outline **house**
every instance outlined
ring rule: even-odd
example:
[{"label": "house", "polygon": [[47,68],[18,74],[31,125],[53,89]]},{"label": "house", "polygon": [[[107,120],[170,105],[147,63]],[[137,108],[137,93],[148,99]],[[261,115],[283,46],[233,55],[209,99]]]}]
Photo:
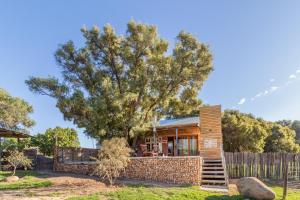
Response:
[{"label": "house", "polygon": [[[222,187],[226,189],[228,185],[228,181],[222,147],[221,114],[221,106],[205,106],[200,108],[199,116],[181,119],[161,120],[155,131],[150,130],[146,137],[136,142],[140,144],[141,154],[130,158],[128,165],[122,174],[122,178],[153,181],[176,184],[185,184],[200,185],[203,187]],[[91,174],[96,165],[89,160],[90,156],[97,153],[97,149],[56,148],[54,154],[54,171],[82,173],[83,174]]]},{"label": "house", "polygon": [[147,147],[148,152],[154,151],[155,141],[156,139],[158,146],[158,151],[160,155],[169,156],[194,156],[199,155],[204,158],[221,158],[222,148],[222,143],[221,118],[221,105],[215,106],[204,106],[199,109],[199,116],[177,119],[165,120],[161,120],[156,128],[156,133],[154,138],[153,131],[147,135],[144,142]]}]

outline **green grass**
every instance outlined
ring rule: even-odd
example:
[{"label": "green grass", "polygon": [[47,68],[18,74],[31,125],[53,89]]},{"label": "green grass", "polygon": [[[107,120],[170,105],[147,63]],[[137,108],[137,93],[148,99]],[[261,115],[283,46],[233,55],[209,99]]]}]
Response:
[{"label": "green grass", "polygon": [[[234,195],[230,196],[225,194],[200,190],[199,187],[172,187],[168,188],[152,187],[148,187],[140,185],[136,186],[129,186],[125,187],[113,192],[103,193],[98,193],[91,195],[84,196],[74,197],[69,198],[68,200],[97,200],[102,199],[117,200],[142,200],[140,199],[147,200],[191,200],[189,199],[197,200],[242,200],[243,198],[239,195]],[[300,190],[289,190],[287,200],[300,200]],[[282,200],[282,187],[272,186],[272,189],[276,192],[277,196],[276,200]]]},{"label": "green grass", "polygon": [[[0,182],[0,190],[12,190],[29,188],[46,187],[51,186],[52,184],[50,181],[41,179],[42,175],[39,174],[39,173],[32,171],[18,171],[17,170],[16,175],[19,176],[20,180],[16,182],[8,183],[4,182]],[[6,177],[11,176],[11,172],[5,171],[0,171],[0,181]]]}]

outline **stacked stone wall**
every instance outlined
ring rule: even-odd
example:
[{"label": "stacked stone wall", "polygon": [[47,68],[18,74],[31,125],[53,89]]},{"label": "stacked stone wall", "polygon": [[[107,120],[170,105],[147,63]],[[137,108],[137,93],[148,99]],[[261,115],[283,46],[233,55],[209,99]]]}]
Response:
[{"label": "stacked stone wall", "polygon": [[[166,183],[179,184],[183,184],[200,185],[201,177],[201,165],[202,161],[200,156],[185,156],[183,157],[136,157],[130,158],[130,162],[125,170],[122,174],[122,178],[140,180],[161,182]],[[82,174],[91,174],[93,171],[96,165],[94,162],[56,162],[55,171],[64,172],[68,172]]]}]

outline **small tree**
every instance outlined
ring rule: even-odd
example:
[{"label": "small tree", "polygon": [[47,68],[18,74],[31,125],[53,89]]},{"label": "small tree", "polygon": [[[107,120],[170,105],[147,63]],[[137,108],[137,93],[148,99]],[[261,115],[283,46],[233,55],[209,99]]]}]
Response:
[{"label": "small tree", "polygon": [[20,167],[24,167],[25,169],[29,167],[31,167],[32,161],[28,158],[21,152],[17,151],[9,151],[9,156],[5,158],[5,162],[6,160],[13,168],[13,172],[12,176],[14,176],[17,168]]},{"label": "small tree", "polygon": [[129,157],[131,150],[128,146],[127,141],[123,138],[113,138],[110,140],[104,140],[103,142],[97,158],[95,158],[97,165],[92,175],[96,175],[100,177],[108,180],[111,186],[114,183],[115,179],[119,177],[121,172],[125,169],[129,161]]}]

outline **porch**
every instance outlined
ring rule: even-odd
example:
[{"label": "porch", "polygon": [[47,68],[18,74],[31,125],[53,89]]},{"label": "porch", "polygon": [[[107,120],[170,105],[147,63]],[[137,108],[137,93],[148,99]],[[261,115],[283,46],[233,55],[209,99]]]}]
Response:
[{"label": "porch", "polygon": [[142,154],[138,156],[195,156],[200,155],[199,147],[200,129],[197,123],[193,124],[183,124],[176,126],[172,127],[168,126],[163,126],[157,127],[157,132],[155,137],[151,132],[148,135],[140,145],[141,152]]}]

